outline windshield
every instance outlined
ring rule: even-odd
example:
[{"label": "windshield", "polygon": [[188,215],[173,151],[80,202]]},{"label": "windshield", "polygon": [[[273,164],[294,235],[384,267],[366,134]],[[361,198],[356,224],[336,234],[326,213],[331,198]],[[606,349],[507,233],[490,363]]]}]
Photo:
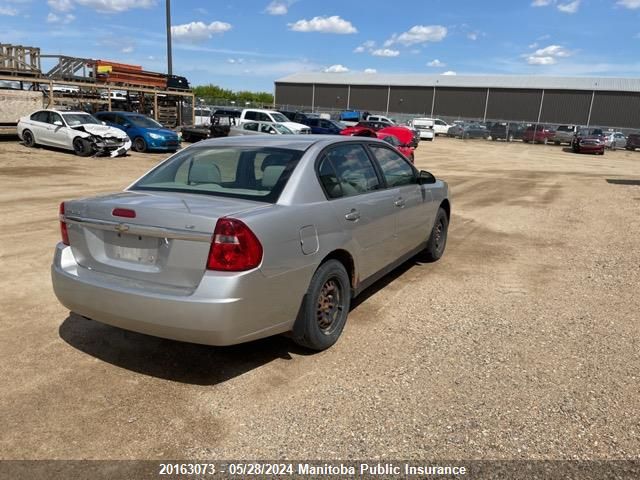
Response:
[{"label": "windshield", "polygon": [[282,114],[280,113],[272,113],[271,115],[274,121],[279,122],[287,122],[290,120]]},{"label": "windshield", "polygon": [[272,203],[276,202],[297,162],[303,152],[293,150],[263,147],[216,147],[206,146],[186,149],[150,172],[132,186],[130,190],[144,190],[178,192],[240,198]]},{"label": "windshield", "polygon": [[126,118],[132,123],[136,126],[142,128],[163,128],[161,124],[150,118],[142,115],[128,115]]},{"label": "windshield", "polygon": [[62,114],[66,122],[70,127],[82,125],[87,124],[101,124],[101,121],[100,121],[91,115],[87,114],[72,114],[66,113],[68,114]]}]

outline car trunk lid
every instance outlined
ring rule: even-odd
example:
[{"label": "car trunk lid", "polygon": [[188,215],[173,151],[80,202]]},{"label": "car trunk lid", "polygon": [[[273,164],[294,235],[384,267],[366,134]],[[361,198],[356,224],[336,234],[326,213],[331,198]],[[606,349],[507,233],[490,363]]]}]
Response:
[{"label": "car trunk lid", "polygon": [[218,218],[262,208],[269,208],[270,204],[246,200],[194,194],[184,194],[165,192],[135,192],[131,191],[87,199],[65,202],[65,215],[72,251],[77,264],[90,270],[155,284],[180,288],[193,289],[198,285],[205,270],[213,232]]}]

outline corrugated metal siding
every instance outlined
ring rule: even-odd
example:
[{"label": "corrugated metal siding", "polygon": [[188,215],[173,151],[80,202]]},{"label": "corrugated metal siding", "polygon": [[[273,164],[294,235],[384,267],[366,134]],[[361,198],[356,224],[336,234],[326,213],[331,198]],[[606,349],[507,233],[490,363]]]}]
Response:
[{"label": "corrugated metal siding", "polygon": [[370,86],[354,85],[351,87],[350,102],[349,107],[353,109],[385,112],[387,105],[388,87],[384,86]]},{"label": "corrugated metal siding", "polygon": [[391,87],[391,91],[389,107],[389,112],[427,115],[431,113],[433,94],[433,89],[425,87]]},{"label": "corrugated metal siding", "polygon": [[344,86],[320,84],[316,84],[315,89],[315,107],[317,108],[321,107],[324,108],[347,109],[348,86]]},{"label": "corrugated metal siding", "polygon": [[287,105],[312,106],[312,85],[304,84],[284,84],[276,83],[275,94],[277,104]]},{"label": "corrugated metal siding", "polygon": [[640,94],[636,93],[612,92],[596,92],[593,105],[590,124],[595,125],[640,129]]},{"label": "corrugated metal siding", "polygon": [[481,119],[484,115],[485,104],[486,100],[486,89],[469,88],[444,88],[438,87],[436,93],[434,111],[434,115],[443,116],[471,118]]},{"label": "corrugated metal siding", "polygon": [[543,89],[555,90],[620,91],[629,91],[640,92],[640,78],[593,77],[560,77],[525,75],[521,76],[513,75],[457,75],[453,76],[416,74],[375,74],[353,73],[339,74],[306,72],[292,75],[276,80],[283,83],[309,83],[375,85],[439,87],[492,88]]},{"label": "corrugated metal siding", "polygon": [[586,124],[592,95],[592,92],[576,91],[563,91],[545,90],[541,119],[541,123],[556,123],[561,124],[565,123],[572,124]]},{"label": "corrugated metal siding", "polygon": [[487,120],[508,120],[532,122],[537,121],[540,106],[541,94],[541,90],[510,89],[490,89],[489,102],[487,110]]}]

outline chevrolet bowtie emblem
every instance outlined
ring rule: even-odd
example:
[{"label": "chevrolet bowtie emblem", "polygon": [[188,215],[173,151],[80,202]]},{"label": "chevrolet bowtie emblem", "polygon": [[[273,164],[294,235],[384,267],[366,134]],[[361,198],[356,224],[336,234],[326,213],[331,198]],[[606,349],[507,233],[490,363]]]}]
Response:
[{"label": "chevrolet bowtie emblem", "polygon": [[121,223],[117,225],[116,224],[115,229],[119,232],[125,232],[129,230],[129,226],[125,224]]}]

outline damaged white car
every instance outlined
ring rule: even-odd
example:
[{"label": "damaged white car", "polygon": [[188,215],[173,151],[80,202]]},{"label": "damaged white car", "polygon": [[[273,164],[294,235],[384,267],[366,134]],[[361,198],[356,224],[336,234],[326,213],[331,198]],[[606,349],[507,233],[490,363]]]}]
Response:
[{"label": "damaged white car", "polygon": [[36,111],[32,115],[20,118],[17,127],[18,135],[26,146],[31,147],[38,145],[56,147],[74,151],[78,156],[108,156],[115,157],[125,155],[132,145],[131,140],[123,130],[108,126],[86,112],[60,111],[48,109]]}]

